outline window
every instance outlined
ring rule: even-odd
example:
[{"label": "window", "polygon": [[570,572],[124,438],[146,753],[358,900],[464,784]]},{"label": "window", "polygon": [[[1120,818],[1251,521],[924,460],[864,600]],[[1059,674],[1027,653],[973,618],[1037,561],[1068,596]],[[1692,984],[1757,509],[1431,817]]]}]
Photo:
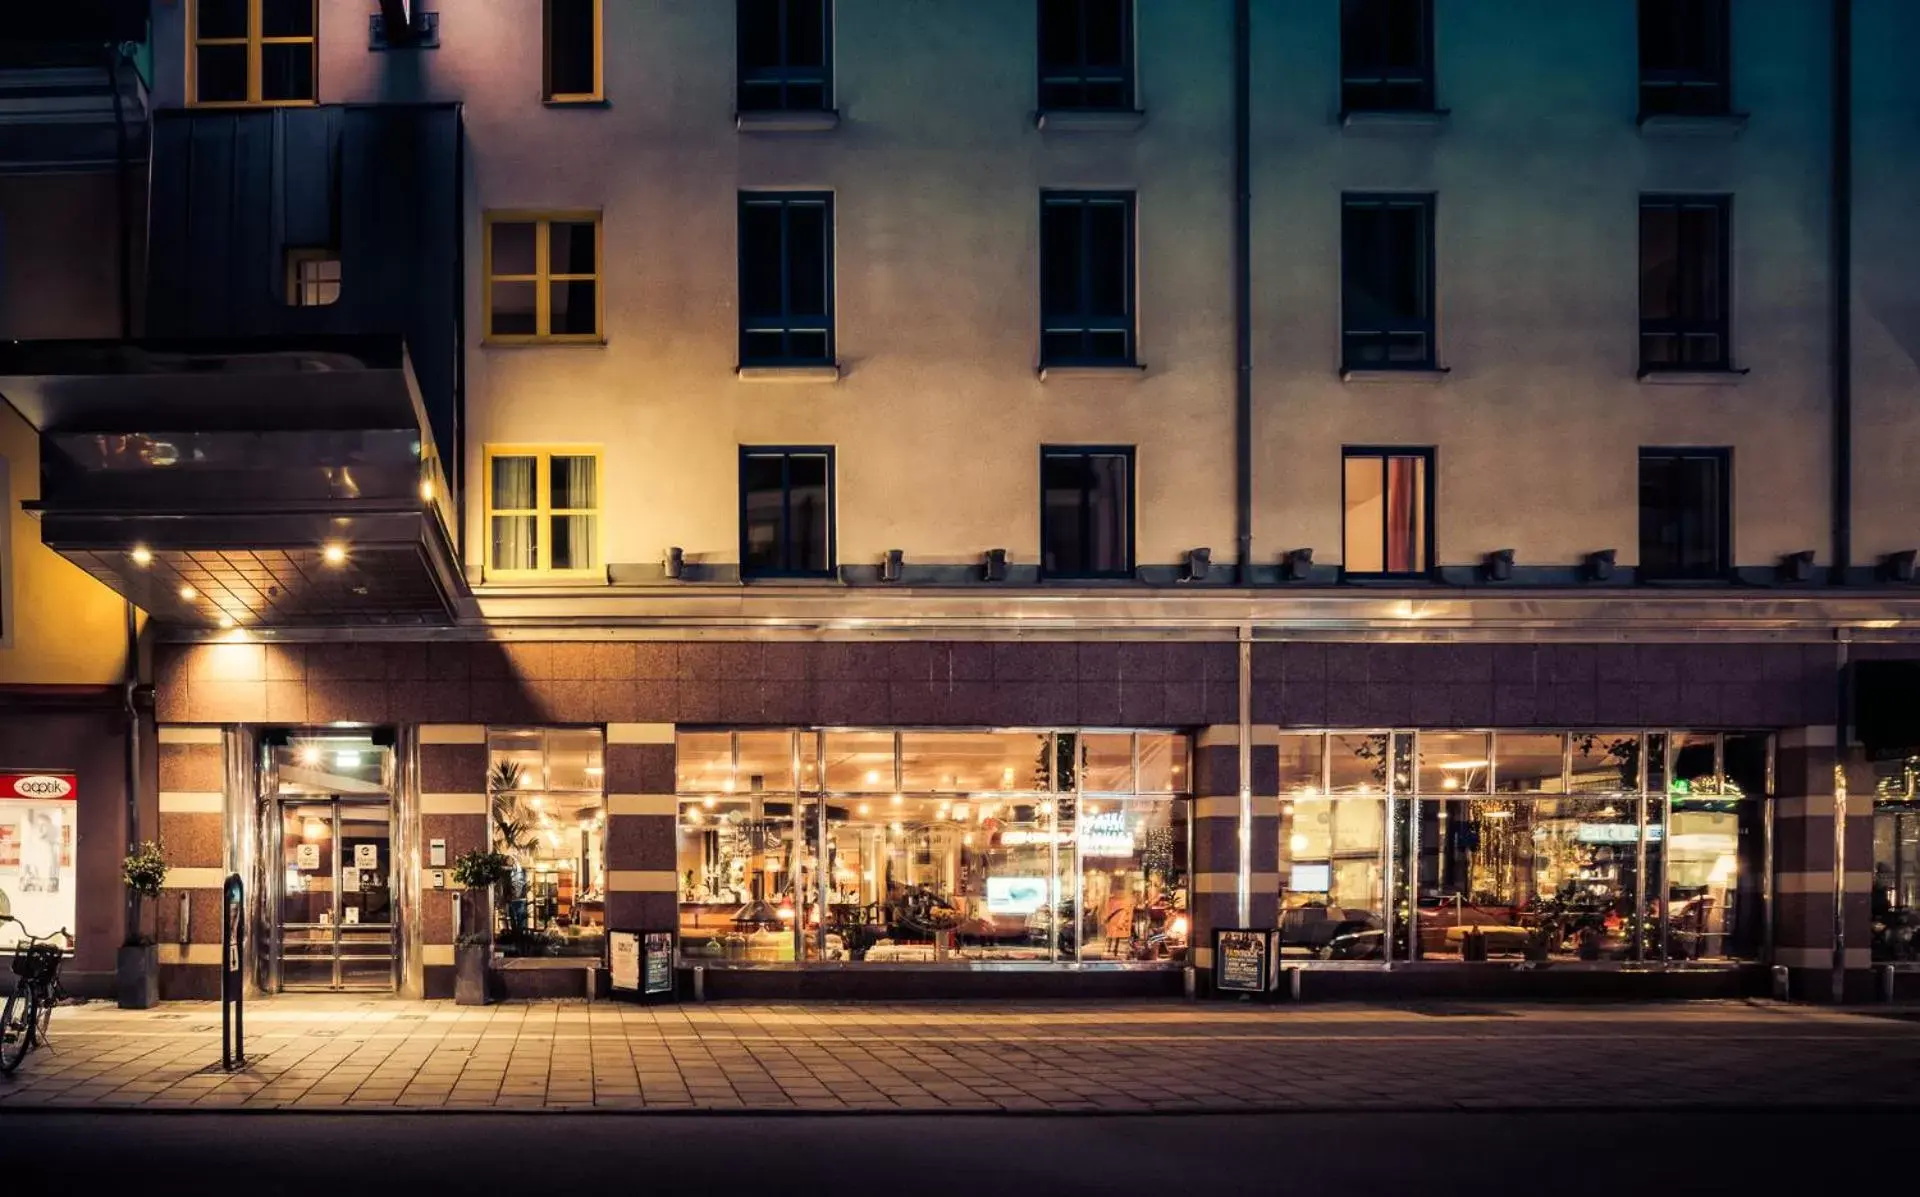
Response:
[{"label": "window", "polygon": [[1434,198],[1430,195],[1347,195],[1343,201],[1342,257],[1343,363],[1346,370],[1431,369],[1435,366],[1433,238]]},{"label": "window", "polygon": [[742,577],[830,576],[834,570],[833,493],[834,458],[831,447],[777,448],[743,447],[740,453],[741,533],[740,559]]},{"label": "window", "polygon": [[190,101],[199,105],[308,104],[316,101],[316,0],[189,0],[190,48]]},{"label": "window", "polygon": [[1043,194],[1041,220],[1042,363],[1046,365],[1132,365],[1135,361],[1134,301],[1135,281],[1134,238],[1134,197],[1128,193],[1056,193]]},{"label": "window", "polygon": [[1640,116],[1725,114],[1730,111],[1729,60],[1729,0],[1639,0]]},{"label": "window", "polygon": [[822,111],[831,108],[831,0],[737,0],[738,75],[738,107],[740,111]]},{"label": "window", "polygon": [[1430,569],[1432,534],[1432,449],[1352,449],[1344,454],[1344,572],[1348,575],[1423,575]]},{"label": "window", "polygon": [[501,952],[508,956],[601,957],[605,937],[606,841],[604,734],[599,728],[488,730],[490,811],[493,849],[510,857],[511,869],[503,887],[507,900],[496,905],[496,933]]},{"label": "window", "polygon": [[486,223],[486,273],[488,289],[486,339],[494,343],[563,342],[594,342],[601,339],[601,242],[598,212],[541,214],[489,213]]},{"label": "window", "polygon": [[1039,0],[1039,104],[1042,111],[1077,110],[1130,110],[1134,107],[1133,66],[1133,0]]},{"label": "window", "polygon": [[493,574],[542,573],[582,573],[600,568],[599,531],[600,496],[598,452],[593,450],[488,447],[489,572]]},{"label": "window", "polygon": [[1188,954],[1188,742],[1168,733],[882,731],[680,731],[676,745],[680,949],[689,964],[717,959],[845,964],[933,964],[944,960],[1052,962],[1103,960],[1177,966]]},{"label": "window", "polygon": [[1434,106],[1432,0],[1342,0],[1342,111],[1431,111]]},{"label": "window", "polygon": [[1650,580],[1725,578],[1730,570],[1730,461],[1727,449],[1643,449],[1640,454],[1640,578]]},{"label": "window", "polygon": [[740,200],[739,230],[740,256],[741,365],[828,365],[834,361],[832,196],[824,193],[742,193]]},{"label": "window", "polygon": [[1134,567],[1132,506],[1134,450],[1130,447],[1079,448],[1049,447],[1041,451],[1041,507],[1042,573],[1058,578],[1132,577]]},{"label": "window", "polygon": [[544,99],[557,103],[586,103],[603,100],[602,0],[544,0]]},{"label": "window", "polygon": [[11,900],[11,915],[19,922],[0,922],[0,953],[17,948],[29,931],[47,935],[60,928],[75,930],[78,880],[75,865],[75,844],[77,832],[77,778],[73,773],[25,774],[0,774],[0,867],[7,875],[5,891]]},{"label": "window", "polygon": [[341,262],[335,250],[321,248],[303,248],[287,250],[287,304],[296,307],[315,307],[332,305],[338,301],[341,288]]},{"label": "window", "polygon": [[1724,196],[1647,196],[1641,200],[1640,237],[1641,309],[1641,372],[1667,370],[1727,370],[1731,368],[1729,319],[1730,199]]}]

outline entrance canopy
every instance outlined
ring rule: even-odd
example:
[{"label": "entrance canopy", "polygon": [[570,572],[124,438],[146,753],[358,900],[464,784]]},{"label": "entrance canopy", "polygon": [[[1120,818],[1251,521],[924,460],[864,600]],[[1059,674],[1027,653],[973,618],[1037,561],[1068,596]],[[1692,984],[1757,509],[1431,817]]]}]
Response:
[{"label": "entrance canopy", "polygon": [[453,503],[404,345],[399,337],[308,337],[297,341],[183,342],[58,341],[0,344],[0,393],[41,435],[41,496],[25,506],[40,519],[43,542],[163,622],[207,628],[450,623],[470,596],[460,572]]}]

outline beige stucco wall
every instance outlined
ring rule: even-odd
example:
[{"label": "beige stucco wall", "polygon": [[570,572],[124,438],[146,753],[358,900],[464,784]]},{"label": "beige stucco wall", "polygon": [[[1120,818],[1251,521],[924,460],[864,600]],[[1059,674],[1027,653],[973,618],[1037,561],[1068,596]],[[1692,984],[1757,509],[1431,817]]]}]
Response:
[{"label": "beige stucco wall", "polygon": [[[1196,544],[1232,557],[1231,8],[1230,0],[1138,0],[1144,129],[1135,134],[1044,134],[1033,129],[1034,25],[1030,0],[839,0],[835,57],[841,129],[827,135],[749,136],[733,130],[733,5],[714,0],[620,0],[606,4],[606,106],[568,110],[539,105],[539,0],[442,7],[442,48],[415,54],[367,54],[361,0],[322,0],[322,100],[463,99],[469,136],[469,472],[477,479],[485,443],[580,442],[605,446],[607,560],[651,563],[669,543],[719,562],[736,557],[735,447],[742,443],[830,443],[839,447],[839,556],[852,564],[900,546],[912,561],[964,561],[995,545],[1031,562],[1038,546],[1037,450],[1046,441],[1139,444],[1139,560],[1168,563]],[[1624,0],[1479,0],[1437,4],[1439,100],[1452,116],[1437,134],[1366,135],[1337,124],[1338,6],[1254,0],[1256,557],[1308,545],[1323,563],[1340,559],[1339,448],[1350,443],[1438,447],[1438,561],[1457,565],[1510,546],[1523,564],[1572,564],[1594,548],[1637,558],[1637,448],[1657,444],[1729,445],[1734,452],[1736,561],[1763,566],[1802,548],[1828,560],[1828,11],[1806,0],[1744,0],[1736,7],[1734,105],[1751,117],[1737,137],[1654,138],[1635,127],[1635,5]],[[1861,0],[1861,453],[1855,563],[1909,543],[1910,324],[1912,122],[1901,55],[1920,13],[1902,0]],[[826,188],[836,193],[840,383],[784,387],[736,382],[734,195],[742,188]],[[1052,185],[1138,188],[1143,378],[1127,382],[1037,381],[1037,192]],[[1339,381],[1338,195],[1347,189],[1437,191],[1440,383],[1349,384]],[[1662,189],[1734,195],[1734,360],[1750,373],[1727,387],[1637,382],[1637,196]],[[480,346],[480,212],[520,206],[605,209],[607,345],[530,350]],[[182,60],[178,8],[156,7],[158,61]],[[482,545],[480,506],[467,509],[470,554]],[[162,74],[161,101],[178,102],[178,77]]]}]

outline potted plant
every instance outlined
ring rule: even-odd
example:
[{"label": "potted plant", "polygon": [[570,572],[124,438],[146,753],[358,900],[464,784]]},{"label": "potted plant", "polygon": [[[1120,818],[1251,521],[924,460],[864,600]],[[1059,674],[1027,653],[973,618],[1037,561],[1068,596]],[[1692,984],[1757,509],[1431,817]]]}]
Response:
[{"label": "potted plant", "polygon": [[148,1009],[158,1005],[158,959],[156,942],[143,931],[142,907],[145,900],[157,898],[163,888],[168,871],[163,845],[154,841],[142,841],[123,859],[122,876],[132,900],[132,918],[127,938],[117,954],[117,995],[120,1008]]},{"label": "potted plant", "polygon": [[487,1001],[487,968],[492,946],[493,919],[491,897],[494,890],[509,874],[511,863],[506,855],[493,851],[471,850],[457,857],[452,868],[454,880],[466,891],[463,904],[463,922],[468,929],[461,934],[456,944],[456,970],[455,1001],[462,1005],[484,1005]]}]

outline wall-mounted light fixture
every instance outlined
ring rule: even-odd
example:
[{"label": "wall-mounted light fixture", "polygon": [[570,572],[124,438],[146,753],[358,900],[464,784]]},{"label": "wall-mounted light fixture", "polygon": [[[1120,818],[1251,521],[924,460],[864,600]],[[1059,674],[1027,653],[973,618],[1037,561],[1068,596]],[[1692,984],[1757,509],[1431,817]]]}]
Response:
[{"label": "wall-mounted light fixture", "polygon": [[1185,560],[1182,580],[1187,582],[1204,581],[1209,575],[1211,564],[1211,549],[1207,547],[1200,547],[1189,550]]},{"label": "wall-mounted light fixture", "polygon": [[882,581],[892,583],[901,581],[903,574],[903,564],[904,554],[902,549],[890,549],[885,552],[882,561],[880,571],[880,577]]},{"label": "wall-mounted light fixture", "polygon": [[1487,554],[1482,568],[1487,579],[1493,581],[1506,581],[1511,579],[1515,556],[1515,549],[1507,548],[1492,551]]},{"label": "wall-mounted light fixture", "polygon": [[1284,559],[1283,568],[1286,578],[1295,581],[1304,581],[1310,577],[1313,569],[1313,548],[1297,548],[1287,552]]},{"label": "wall-mounted light fixture", "polygon": [[1003,548],[988,549],[984,558],[984,579],[989,582],[998,582],[1005,581],[1008,573],[1008,552]]},{"label": "wall-mounted light fixture", "polygon": [[1585,559],[1585,574],[1588,579],[1594,581],[1606,581],[1613,577],[1617,559],[1617,549],[1605,549],[1589,553]]},{"label": "wall-mounted light fixture", "polygon": [[1887,580],[1904,583],[1914,582],[1916,571],[1916,558],[1920,553],[1915,550],[1903,550],[1887,554],[1882,563],[1883,573]]},{"label": "wall-mounted light fixture", "polygon": [[1793,582],[1805,582],[1812,578],[1815,554],[1813,550],[1804,550],[1782,555],[1779,566],[1779,573],[1782,580]]},{"label": "wall-mounted light fixture", "polygon": [[684,552],[681,547],[676,546],[668,548],[665,552],[663,560],[663,571],[666,578],[670,580],[680,580],[684,573]]}]

